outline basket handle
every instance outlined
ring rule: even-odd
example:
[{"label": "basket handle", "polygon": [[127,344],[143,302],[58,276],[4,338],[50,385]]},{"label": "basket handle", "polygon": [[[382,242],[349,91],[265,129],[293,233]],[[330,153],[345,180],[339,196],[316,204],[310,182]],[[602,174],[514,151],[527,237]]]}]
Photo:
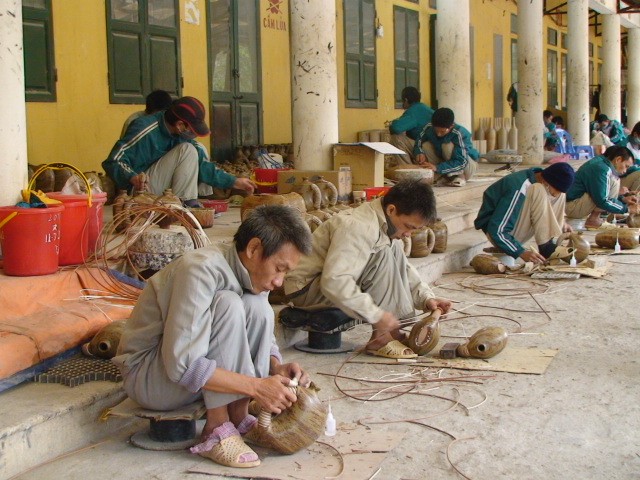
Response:
[{"label": "basket handle", "polygon": [[88,206],[91,207],[92,205],[92,195],[91,188],[87,179],[85,175],[76,167],[70,164],[60,162],[58,163],[54,163],[44,164],[39,167],[34,173],[28,185],[27,191],[31,191],[34,187],[36,178],[43,172],[48,169],[57,170],[71,169],[75,173],[83,180],[85,184],[87,189],[88,201]]},{"label": "basket handle", "polygon": [[0,229],[2,229],[6,223],[18,215],[18,212],[13,212],[10,214],[1,221],[0,222]]}]

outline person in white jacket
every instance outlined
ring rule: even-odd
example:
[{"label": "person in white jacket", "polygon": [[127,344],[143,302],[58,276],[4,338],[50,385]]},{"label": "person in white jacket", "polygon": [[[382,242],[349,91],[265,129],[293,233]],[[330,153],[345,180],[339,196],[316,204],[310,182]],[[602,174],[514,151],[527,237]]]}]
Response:
[{"label": "person in white jacket", "polygon": [[301,260],[298,266],[285,277],[284,288],[288,300],[295,306],[309,310],[336,307],[351,317],[372,324],[372,335],[366,347],[367,353],[390,358],[410,358],[416,356],[402,341],[405,335],[400,331],[401,319],[415,316],[415,310],[434,311],[437,307],[447,314],[452,302],[436,297],[404,255],[401,238],[433,222],[436,216],[436,202],[431,186],[419,181],[402,181],[390,189],[386,195],[352,210],[346,210],[326,221],[314,231],[312,253]]},{"label": "person in white jacket", "polygon": [[292,405],[296,398],[287,386],[294,377],[303,385],[310,383],[308,377],[297,363],[283,363],[274,335],[274,312],[268,301],[268,292],[281,286],[286,273],[297,266],[300,257],[311,251],[311,232],[298,212],[288,207],[271,205],[255,208],[238,228],[232,245],[208,246],[186,253],[150,278],[126,324],[114,362],[122,371],[124,391],[143,407],[155,410],[173,410],[203,398],[207,411],[201,443],[191,450],[222,465],[237,467],[252,467],[260,464],[257,454],[245,444],[241,436],[251,430],[257,420],[247,412],[252,397],[262,409],[276,414]]}]

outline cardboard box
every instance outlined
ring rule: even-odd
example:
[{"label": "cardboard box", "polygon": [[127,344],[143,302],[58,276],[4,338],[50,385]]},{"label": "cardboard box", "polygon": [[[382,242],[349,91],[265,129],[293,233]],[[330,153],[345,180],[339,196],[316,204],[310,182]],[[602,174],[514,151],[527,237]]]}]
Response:
[{"label": "cardboard box", "polygon": [[377,187],[384,186],[384,156],[387,154],[404,154],[405,152],[385,142],[362,142],[358,143],[347,143],[335,144],[333,148],[334,168],[337,169],[344,165],[351,166],[352,184],[353,190],[362,190],[366,187]]},{"label": "cardboard box", "polygon": [[326,180],[334,184],[338,191],[338,201],[351,201],[352,183],[351,169],[347,165],[335,170],[319,171],[287,170],[278,172],[278,178],[277,193],[282,194],[292,192],[294,186],[302,184],[303,178],[307,178],[314,183],[321,175]]}]

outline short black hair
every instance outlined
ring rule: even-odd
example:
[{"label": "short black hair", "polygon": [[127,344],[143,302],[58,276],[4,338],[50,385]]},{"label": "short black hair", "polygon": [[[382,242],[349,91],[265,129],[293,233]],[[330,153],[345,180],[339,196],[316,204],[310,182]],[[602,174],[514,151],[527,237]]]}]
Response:
[{"label": "short black hair", "polygon": [[555,116],[552,118],[552,122],[557,125],[564,125],[564,121],[562,116]]},{"label": "short black hair", "polygon": [[407,86],[402,90],[401,95],[401,100],[406,100],[410,104],[418,103],[421,99],[421,94],[416,87],[411,86]]},{"label": "short black hair", "polygon": [[447,108],[438,108],[433,114],[431,122],[432,126],[437,127],[446,128],[450,127],[454,124],[455,118],[454,113],[451,109]]},{"label": "short black hair", "polygon": [[257,238],[261,241],[263,249],[263,255],[265,259],[278,252],[285,244],[290,243],[301,253],[305,255],[311,254],[312,238],[310,229],[304,220],[300,212],[292,207],[283,205],[262,205],[250,211],[238,228],[234,236],[235,245],[238,252],[244,251],[251,239]]},{"label": "short black hair", "polygon": [[600,123],[604,121],[609,121],[609,119],[607,115],[605,114],[599,114],[596,119],[597,122]]},{"label": "short black hair", "polygon": [[634,159],[633,154],[628,148],[623,146],[613,145],[605,150],[604,156],[612,162],[616,157],[621,156],[625,162],[630,159]]},{"label": "short black hair", "polygon": [[436,205],[436,199],[433,190],[430,185],[421,180],[404,180],[399,182],[388,191],[382,198],[383,209],[392,204],[396,207],[398,214],[407,215],[418,214],[429,224],[434,222],[437,216]]},{"label": "short black hair", "polygon": [[549,110],[544,110],[543,113],[543,118],[552,117],[553,115],[553,113]]},{"label": "short black hair", "polygon": [[167,91],[163,90],[154,90],[146,96],[146,106],[145,111],[148,115],[162,110],[166,110],[171,104],[173,100],[171,96]]},{"label": "short black hair", "polygon": [[635,134],[633,133],[640,135],[640,121],[634,125],[634,126],[631,132],[631,134]]}]

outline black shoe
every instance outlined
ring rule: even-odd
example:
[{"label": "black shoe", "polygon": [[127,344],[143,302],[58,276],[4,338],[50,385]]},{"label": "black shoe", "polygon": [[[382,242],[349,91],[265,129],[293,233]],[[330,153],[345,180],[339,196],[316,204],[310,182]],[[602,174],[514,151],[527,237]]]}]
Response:
[{"label": "black shoe", "polygon": [[556,244],[553,240],[549,240],[549,241],[543,244],[539,245],[538,246],[539,253],[547,259],[552,255],[555,250],[557,245]]}]

